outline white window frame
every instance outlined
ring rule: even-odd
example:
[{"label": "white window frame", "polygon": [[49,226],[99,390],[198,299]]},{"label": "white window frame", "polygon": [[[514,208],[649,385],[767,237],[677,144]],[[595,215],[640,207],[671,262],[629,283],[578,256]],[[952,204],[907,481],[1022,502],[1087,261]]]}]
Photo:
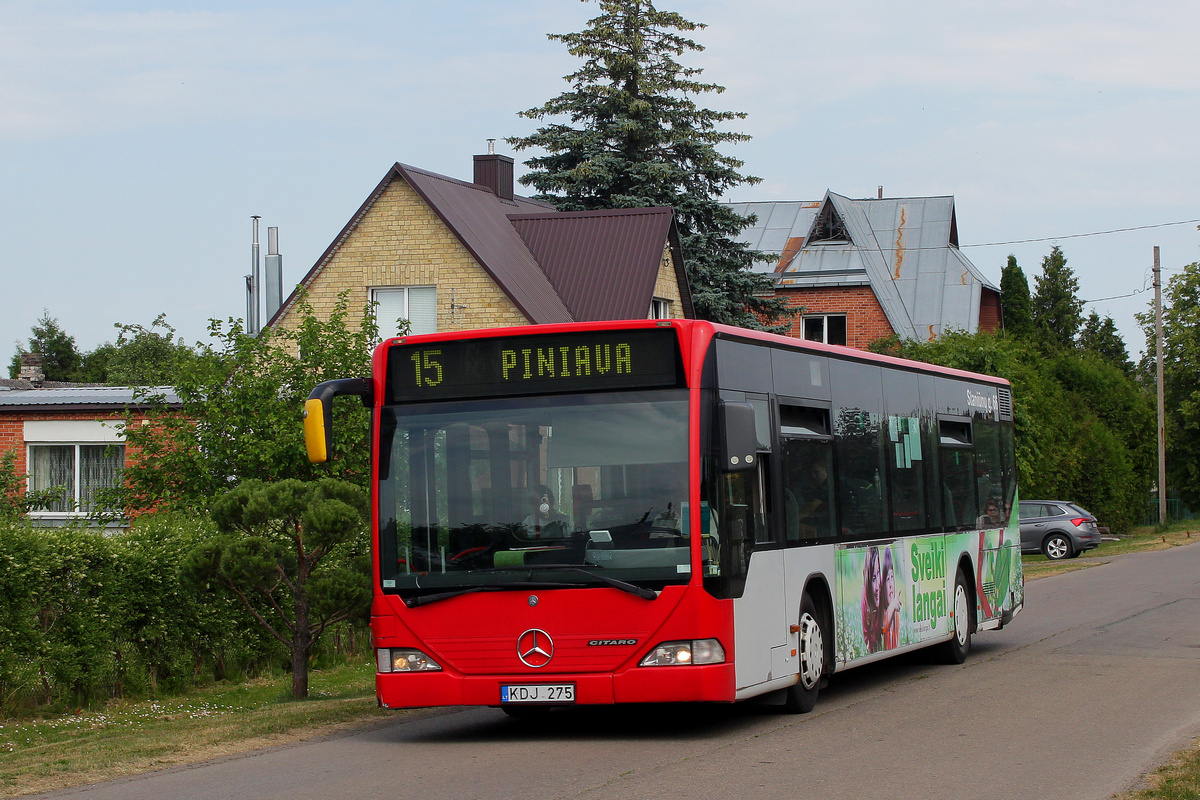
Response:
[{"label": "white window frame", "polygon": [[34,448],[49,446],[68,446],[73,448],[73,484],[69,489],[70,511],[54,511],[38,510],[28,513],[31,518],[69,520],[88,516],[92,512],[79,509],[82,475],[80,446],[119,446],[121,450],[121,469],[125,466],[125,451],[123,421],[75,420],[40,420],[23,422],[23,437],[26,448],[26,490],[33,490],[34,482],[33,468],[34,462]]},{"label": "white window frame", "polygon": [[[848,343],[848,315],[844,313],[823,313],[821,314],[806,314],[802,315],[800,325],[800,338],[810,341],[817,341],[828,344],[829,332],[829,320],[832,318],[839,318],[843,320],[846,333],[846,341],[834,344],[842,344],[844,345]],[[822,319],[822,335],[820,339],[809,339],[806,335],[806,322],[812,319]]]},{"label": "white window frame", "polygon": [[671,300],[658,297],[653,297],[651,303],[649,319],[671,319]]},{"label": "white window frame", "polygon": [[[370,301],[376,310],[378,327],[382,339],[392,338],[398,334],[395,325],[396,319],[412,320],[412,302],[414,298],[414,290],[429,290],[432,294],[432,307],[424,310],[424,317],[433,324],[427,329],[418,322],[418,327],[409,330],[409,334],[432,333],[437,331],[437,309],[436,286],[430,285],[416,285],[414,286],[379,286],[370,288]],[[394,319],[384,320],[379,308],[381,302],[379,298],[382,293],[394,293],[400,296],[400,314]]]}]

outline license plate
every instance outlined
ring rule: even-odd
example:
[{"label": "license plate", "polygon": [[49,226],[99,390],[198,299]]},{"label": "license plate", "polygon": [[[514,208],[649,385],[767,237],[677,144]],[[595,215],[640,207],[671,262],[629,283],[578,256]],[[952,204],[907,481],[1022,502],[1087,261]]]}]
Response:
[{"label": "license plate", "polygon": [[516,684],[514,685],[501,685],[501,703],[575,703],[575,684]]}]

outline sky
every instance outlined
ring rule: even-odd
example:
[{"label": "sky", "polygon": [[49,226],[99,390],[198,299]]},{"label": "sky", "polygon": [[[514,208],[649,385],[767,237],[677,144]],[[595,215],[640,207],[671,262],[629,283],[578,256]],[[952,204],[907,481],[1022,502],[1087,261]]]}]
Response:
[{"label": "sky", "polygon": [[[298,283],[395,161],[470,180],[474,155],[495,137],[498,152],[525,160],[502,140],[531,133],[539,123],[517,115],[569,88],[562,79],[580,63],[545,34],[581,31],[599,6],[577,0],[283,1],[0,0],[0,359],[4,364],[46,311],[86,350],[116,338],[115,324],[149,324],[161,313],[188,343],[207,338],[208,320],[245,316],[244,279],[251,266],[251,215],[259,215],[264,254],[267,226],[278,226],[286,287]],[[1133,314],[1150,308],[1153,246],[1160,246],[1164,281],[1200,256],[1200,75],[1194,55],[1200,8],[1196,0],[1037,2],[846,0],[836,3],[801,0],[661,0],[659,7],[708,26],[693,36],[706,49],[680,57],[726,90],[699,98],[703,107],[748,115],[727,128],[751,135],[749,143],[721,147],[762,182],[730,190],[728,201],[819,200],[827,190],[854,197],[954,195],[962,250],[996,286],[1008,255],[1014,254],[1032,284],[1053,244],[1062,247],[1090,310],[1113,317],[1133,356],[1146,346]]]}]

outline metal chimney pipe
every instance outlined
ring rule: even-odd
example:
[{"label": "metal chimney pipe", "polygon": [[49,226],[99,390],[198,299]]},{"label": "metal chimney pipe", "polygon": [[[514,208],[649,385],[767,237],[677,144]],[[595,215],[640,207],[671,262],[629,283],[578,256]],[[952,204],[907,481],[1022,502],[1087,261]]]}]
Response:
[{"label": "metal chimney pipe", "polygon": [[252,247],[252,272],[251,305],[246,323],[248,333],[255,335],[259,332],[260,324],[258,315],[260,304],[259,298],[261,290],[260,249],[259,238],[259,215],[252,215],[253,224]]},{"label": "metal chimney pipe", "polygon": [[268,252],[265,262],[265,308],[264,325],[270,322],[278,311],[282,303],[282,258],[278,251],[278,227],[268,227]]},{"label": "metal chimney pipe", "polygon": [[881,185],[878,186],[878,190],[877,199],[878,199],[882,200],[884,196],[883,192],[885,188]]}]

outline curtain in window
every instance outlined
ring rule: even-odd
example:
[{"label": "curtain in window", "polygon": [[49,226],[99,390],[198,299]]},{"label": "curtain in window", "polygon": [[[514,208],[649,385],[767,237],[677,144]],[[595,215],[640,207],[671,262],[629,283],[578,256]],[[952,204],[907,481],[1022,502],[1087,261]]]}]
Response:
[{"label": "curtain in window", "polygon": [[61,495],[47,507],[48,511],[64,512],[73,510],[73,499],[75,482],[74,469],[74,445],[30,446],[30,466],[31,478],[30,483],[32,491],[40,491],[55,487],[61,487]]},{"label": "curtain in window", "polygon": [[436,332],[436,287],[415,287],[399,288],[381,288],[373,290],[373,299],[377,305],[376,312],[380,336],[385,339],[398,334],[398,321],[407,319],[410,324],[409,334],[422,334]]},{"label": "curtain in window", "polygon": [[436,289],[432,287],[414,287],[409,289],[409,309],[410,333],[415,334],[435,333],[437,329],[436,318]]},{"label": "curtain in window", "polygon": [[80,445],[80,487],[79,510],[88,512],[93,511],[95,492],[100,489],[109,488],[117,485],[124,462],[125,445]]}]

